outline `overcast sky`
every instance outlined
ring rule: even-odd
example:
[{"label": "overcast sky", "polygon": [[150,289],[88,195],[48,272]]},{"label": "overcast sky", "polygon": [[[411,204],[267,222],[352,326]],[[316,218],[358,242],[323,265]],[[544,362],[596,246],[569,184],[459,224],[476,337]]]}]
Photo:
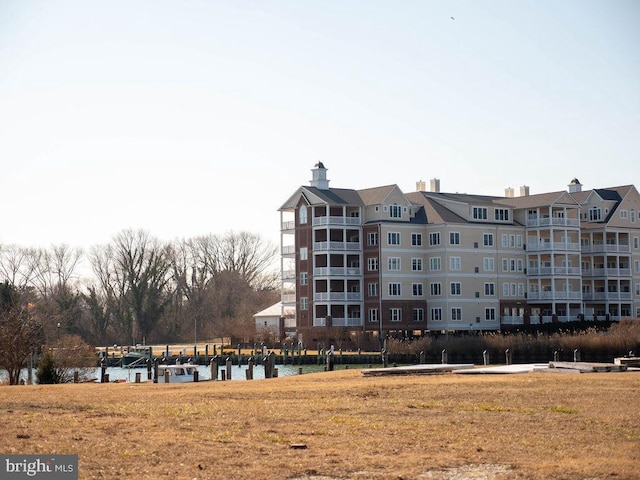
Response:
[{"label": "overcast sky", "polygon": [[332,187],[361,188],[397,184],[406,192],[414,190],[416,181],[440,178],[442,191],[503,195],[505,187],[529,186],[532,194],[564,189],[574,176],[588,189],[640,182],[640,2],[633,0],[507,0],[503,1],[355,0],[228,1],[202,0],[0,0],[0,244],[46,247],[55,244],[85,247],[107,243],[124,228],[144,229],[162,240],[248,230],[275,242],[279,240],[279,208],[300,185],[308,185],[314,163],[324,162]]}]

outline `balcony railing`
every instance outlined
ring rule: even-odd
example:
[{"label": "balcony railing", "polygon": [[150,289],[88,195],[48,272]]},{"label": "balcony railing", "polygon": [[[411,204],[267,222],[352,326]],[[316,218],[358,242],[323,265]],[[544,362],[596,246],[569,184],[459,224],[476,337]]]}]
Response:
[{"label": "balcony railing", "polygon": [[548,250],[561,251],[571,251],[580,252],[580,244],[576,242],[557,242],[544,241],[540,242],[527,242],[527,251],[531,252],[538,251]]},{"label": "balcony railing", "polygon": [[294,293],[290,294],[284,294],[281,296],[281,300],[283,304],[295,304],[296,300],[296,294]]},{"label": "balcony railing", "polygon": [[358,217],[329,216],[322,216],[320,217],[314,217],[312,221],[312,226],[333,225],[346,225],[353,226],[361,224],[361,219]]},{"label": "balcony railing", "polygon": [[630,252],[630,244],[596,244],[588,245],[584,244],[586,245],[581,245],[581,249],[582,253],[626,253]]},{"label": "balcony railing", "polygon": [[631,292],[583,292],[583,300],[586,301],[629,301],[633,298]]},{"label": "balcony railing", "polygon": [[357,267],[320,267],[312,269],[314,276],[361,276],[362,272],[361,268]]},{"label": "balcony railing", "polygon": [[530,267],[526,270],[528,274],[534,276],[566,276],[581,275],[582,271],[580,267]]},{"label": "balcony railing", "polygon": [[295,228],[295,221],[285,221],[281,223],[281,230],[283,231],[290,230],[294,230]]},{"label": "balcony railing", "polygon": [[[332,317],[331,324],[335,327],[354,327],[363,325],[363,319],[359,317],[357,318],[340,318]],[[315,327],[322,327],[326,326],[326,318],[314,318],[313,325]]]},{"label": "balcony railing", "polygon": [[594,268],[592,269],[582,269],[582,276],[595,277],[631,277],[631,268]]},{"label": "balcony railing", "polygon": [[288,270],[282,272],[282,280],[291,280],[296,278],[296,274],[295,270]]},{"label": "balcony railing", "polygon": [[318,302],[341,301],[362,301],[362,292],[318,292],[314,294],[314,301]]},{"label": "balcony railing", "polygon": [[529,291],[527,294],[527,299],[530,300],[582,300],[582,292],[568,291],[562,291],[550,292],[552,291],[535,292]]},{"label": "balcony railing", "polygon": [[361,250],[361,242],[337,242],[333,241],[331,242],[315,242],[313,245],[313,250],[317,252],[320,251],[357,251]]},{"label": "balcony railing", "polygon": [[287,245],[282,247],[282,255],[293,255],[296,253],[295,246],[296,245]]},{"label": "balcony railing", "polygon": [[527,218],[527,227],[555,226],[579,226],[581,222],[577,219],[570,218],[552,217],[543,217],[539,218]]}]

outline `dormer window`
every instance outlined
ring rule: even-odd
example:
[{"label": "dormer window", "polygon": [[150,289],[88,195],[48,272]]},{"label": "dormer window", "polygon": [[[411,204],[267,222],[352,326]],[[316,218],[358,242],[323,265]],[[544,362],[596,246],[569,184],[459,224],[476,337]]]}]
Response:
[{"label": "dormer window", "polygon": [[601,211],[600,207],[595,206],[589,209],[589,221],[600,221],[601,219]]},{"label": "dormer window", "polygon": [[503,208],[495,208],[494,211],[494,219],[497,221],[509,221],[509,209]]},{"label": "dormer window", "polygon": [[473,207],[472,210],[472,215],[473,219],[478,220],[487,220],[487,210],[489,210],[485,207]]},{"label": "dormer window", "polygon": [[402,214],[402,207],[398,205],[393,205],[389,206],[389,217],[392,218],[401,218]]}]

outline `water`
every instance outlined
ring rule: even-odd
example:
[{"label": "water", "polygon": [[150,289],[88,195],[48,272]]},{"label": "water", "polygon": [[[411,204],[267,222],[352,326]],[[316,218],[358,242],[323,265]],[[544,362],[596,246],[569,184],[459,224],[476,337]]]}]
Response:
[{"label": "water", "polygon": [[[146,368],[134,368],[130,369],[118,367],[108,367],[105,372],[109,374],[109,382],[118,381],[135,382],[136,373],[141,373],[141,381],[147,381],[147,372]],[[302,369],[303,374],[315,373],[324,371],[324,365],[276,365],[278,372],[278,377],[283,377],[297,375],[300,367]],[[247,365],[238,366],[232,365],[231,380],[246,380]],[[211,379],[211,371],[209,366],[198,366],[199,381],[206,381]],[[254,366],[253,373],[254,380],[265,379],[263,365]],[[99,368],[89,369],[92,373],[91,378],[100,381],[101,369]],[[0,383],[4,382],[7,378],[7,372],[4,370],[0,370]],[[28,376],[27,369],[23,369],[20,377],[26,381]],[[222,371],[226,371],[226,367],[219,367],[218,378],[220,380],[222,376]],[[364,365],[349,365],[349,369],[364,368]],[[335,365],[335,370],[345,369],[345,365]],[[33,369],[33,376],[34,382],[37,380],[36,375],[36,369]]]}]

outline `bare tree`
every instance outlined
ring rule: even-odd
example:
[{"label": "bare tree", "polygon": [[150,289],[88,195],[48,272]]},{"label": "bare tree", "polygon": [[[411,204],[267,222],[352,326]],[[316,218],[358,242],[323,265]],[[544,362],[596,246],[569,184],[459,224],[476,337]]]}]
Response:
[{"label": "bare tree", "polygon": [[21,288],[31,284],[34,278],[34,270],[38,262],[36,258],[39,253],[33,249],[24,248],[14,245],[0,247],[0,275],[12,285]]},{"label": "bare tree", "polygon": [[19,383],[21,370],[26,364],[29,358],[41,342],[41,327],[34,314],[31,293],[25,288],[17,288],[7,281],[0,284],[0,366],[8,372],[10,385],[15,385]]},{"label": "bare tree", "polygon": [[116,325],[124,329],[122,340],[131,340],[135,342],[149,337],[171,299],[172,289],[169,272],[168,249],[144,231],[125,230],[115,237],[111,245],[93,250],[91,256],[92,267],[98,278],[98,282],[116,320]]}]

